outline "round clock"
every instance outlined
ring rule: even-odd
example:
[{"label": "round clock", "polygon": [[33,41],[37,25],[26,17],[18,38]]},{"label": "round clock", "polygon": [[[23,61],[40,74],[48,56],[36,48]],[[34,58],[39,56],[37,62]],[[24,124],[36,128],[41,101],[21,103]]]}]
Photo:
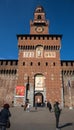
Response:
[{"label": "round clock", "polygon": [[39,26],[39,27],[36,28],[36,31],[39,33],[43,31],[43,28]]}]

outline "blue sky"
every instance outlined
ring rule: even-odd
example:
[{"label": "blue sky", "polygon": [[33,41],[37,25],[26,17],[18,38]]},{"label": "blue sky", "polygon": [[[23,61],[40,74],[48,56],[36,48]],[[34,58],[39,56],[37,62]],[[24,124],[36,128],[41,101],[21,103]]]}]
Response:
[{"label": "blue sky", "polygon": [[18,59],[18,43],[16,35],[19,34],[29,34],[30,30],[30,20],[33,19],[33,14],[35,9],[38,5],[42,5],[43,6],[46,13],[46,17],[48,21],[49,19],[50,25],[49,30],[50,34],[61,34],[63,35],[61,45],[61,56],[60,54],[61,60],[74,60],[74,0],[0,0],[0,59]]}]

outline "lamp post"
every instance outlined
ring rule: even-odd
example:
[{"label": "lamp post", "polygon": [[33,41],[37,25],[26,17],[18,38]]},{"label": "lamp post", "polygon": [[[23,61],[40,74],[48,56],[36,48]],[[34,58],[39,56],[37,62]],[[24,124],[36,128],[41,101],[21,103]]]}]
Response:
[{"label": "lamp post", "polygon": [[26,102],[28,99],[27,100],[28,95],[29,85],[29,75],[27,79],[26,90]]}]

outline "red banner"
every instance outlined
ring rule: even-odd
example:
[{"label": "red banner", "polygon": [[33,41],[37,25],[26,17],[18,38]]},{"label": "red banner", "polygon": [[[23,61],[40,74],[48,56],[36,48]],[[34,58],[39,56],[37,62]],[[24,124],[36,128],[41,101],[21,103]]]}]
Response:
[{"label": "red banner", "polygon": [[25,94],[25,86],[16,86],[16,95],[19,96],[24,96]]}]

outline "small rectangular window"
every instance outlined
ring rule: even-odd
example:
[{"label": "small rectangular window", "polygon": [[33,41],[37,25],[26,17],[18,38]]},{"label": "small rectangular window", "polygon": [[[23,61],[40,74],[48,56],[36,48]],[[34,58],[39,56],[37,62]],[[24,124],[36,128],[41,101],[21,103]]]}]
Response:
[{"label": "small rectangular window", "polygon": [[25,62],[23,62],[23,66],[25,66]]},{"label": "small rectangular window", "polygon": [[33,62],[31,62],[30,64],[32,67],[33,63]]},{"label": "small rectangular window", "polygon": [[3,61],[1,61],[1,65],[3,65]]},{"label": "small rectangular window", "polygon": [[48,66],[48,62],[46,62],[46,66]]},{"label": "small rectangular window", "polygon": [[55,66],[55,62],[53,62],[53,66]]},{"label": "small rectangular window", "polygon": [[8,65],[8,61],[6,61],[5,65]]},{"label": "small rectangular window", "polygon": [[38,66],[40,66],[40,62],[38,62]]}]

